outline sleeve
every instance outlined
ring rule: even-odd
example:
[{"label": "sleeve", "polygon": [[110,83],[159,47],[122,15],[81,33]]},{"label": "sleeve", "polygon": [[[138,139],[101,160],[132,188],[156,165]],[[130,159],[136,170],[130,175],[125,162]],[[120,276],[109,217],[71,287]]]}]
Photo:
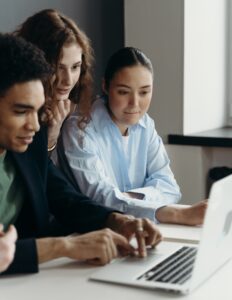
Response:
[{"label": "sleeve", "polygon": [[36,244],[34,239],[19,239],[16,243],[16,249],[14,259],[10,266],[8,268],[5,272],[1,273],[1,275],[5,275],[21,273],[37,273],[38,271],[38,260],[37,255]]},{"label": "sleeve", "polygon": [[[46,193],[46,200],[44,204],[49,212],[54,216],[59,225],[63,227],[65,233],[68,232],[76,232],[83,233],[104,228],[109,214],[115,211],[115,210],[102,206],[91,200],[80,192],[80,188],[74,188],[64,175],[53,163],[47,154],[47,128],[43,127],[37,135],[37,139],[33,144],[33,159],[36,160],[42,176],[41,180],[44,187],[44,196]],[[42,205],[39,209],[43,210]],[[56,232],[57,235],[60,232]]]},{"label": "sleeve", "polygon": [[55,216],[60,223],[65,226],[71,231],[76,232],[83,233],[104,228],[108,217],[110,213],[114,212],[116,210],[102,206],[91,200],[86,196],[81,193],[79,189],[75,189],[67,180],[59,169],[55,167],[51,160],[49,161],[48,172],[47,191],[47,195],[51,213]]},{"label": "sleeve", "polygon": [[155,129],[153,120],[150,120],[151,124],[150,123],[149,129],[151,132],[149,140],[149,144],[147,154],[147,163],[146,167],[147,173],[146,179],[143,187],[131,190],[131,192],[135,192],[140,193],[144,195],[144,200],[150,203],[154,203],[156,209],[166,205],[176,203],[180,200],[181,196],[180,189],[178,185],[170,168],[170,161],[164,146],[162,140],[157,133]]},{"label": "sleeve", "polygon": [[100,204],[137,217],[145,217],[155,221],[155,208],[153,204],[148,202],[126,197],[118,188],[112,178],[105,169],[101,161],[95,141],[91,134],[87,130],[84,135],[84,140],[78,133],[76,128],[72,123],[72,127],[68,121],[64,126],[60,142],[58,146],[58,151],[59,165],[76,187],[78,186],[83,193]]}]

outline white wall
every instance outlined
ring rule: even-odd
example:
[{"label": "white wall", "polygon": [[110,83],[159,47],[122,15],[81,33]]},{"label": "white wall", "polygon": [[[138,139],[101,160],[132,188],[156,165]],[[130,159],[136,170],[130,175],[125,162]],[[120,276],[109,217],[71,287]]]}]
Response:
[{"label": "white wall", "polygon": [[226,91],[226,27],[226,0],[185,0],[184,5],[184,101],[184,134],[186,134],[218,128],[226,125],[227,119],[226,110],[227,106]]},{"label": "white wall", "polygon": [[[226,40],[225,19],[228,0],[124,0],[125,10],[125,44],[141,48],[152,60],[155,70],[155,85],[153,101],[149,114],[155,119],[157,130],[165,141],[169,133],[185,134],[212,129],[223,126],[226,122],[226,111],[227,107],[226,100]],[[171,167],[180,186],[183,196],[182,202],[193,203],[206,197],[207,189],[206,181],[208,172],[211,167],[225,165],[230,166],[232,162],[231,157],[231,149],[199,147],[195,146],[165,145],[171,161]],[[230,47],[232,51],[232,38]]]},{"label": "white wall", "polygon": [[207,189],[206,180],[208,171],[210,167],[212,156],[211,152],[206,153],[204,147],[171,145],[166,145],[166,149],[168,153],[169,157],[171,161],[171,168],[180,187],[182,195],[181,203],[188,204],[192,204],[200,200],[205,199],[207,193]]},{"label": "white wall", "polygon": [[125,45],[137,47],[144,51],[151,60],[153,64],[155,73],[153,102],[149,111],[150,115],[155,119],[157,130],[164,139],[171,133],[183,133],[183,52],[183,0],[124,0],[125,38]]},{"label": "white wall", "polygon": [[218,128],[227,124],[227,80],[226,75],[227,41],[226,18],[227,2],[232,0],[143,0],[124,0],[125,6],[125,44],[141,48],[152,60],[155,70],[155,85],[153,101],[149,113],[155,120],[158,131],[165,141],[167,136],[172,133],[185,134]]},{"label": "white wall", "polygon": [[232,1],[230,0],[228,0],[228,10],[227,14],[229,29],[227,33],[228,44],[228,50],[227,54],[228,64],[227,72],[228,78],[227,82],[228,100],[228,121],[229,125],[232,125]]}]

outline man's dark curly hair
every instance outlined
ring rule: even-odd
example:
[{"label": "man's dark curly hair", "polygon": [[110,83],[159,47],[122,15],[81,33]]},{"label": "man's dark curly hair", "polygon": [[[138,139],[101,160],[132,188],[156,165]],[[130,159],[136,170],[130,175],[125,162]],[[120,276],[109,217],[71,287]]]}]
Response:
[{"label": "man's dark curly hair", "polygon": [[0,34],[0,96],[2,96],[6,93],[9,88],[18,83],[23,83],[34,80],[40,80],[43,82],[51,73],[51,67],[47,62],[42,51],[35,46],[21,38],[8,34]]}]

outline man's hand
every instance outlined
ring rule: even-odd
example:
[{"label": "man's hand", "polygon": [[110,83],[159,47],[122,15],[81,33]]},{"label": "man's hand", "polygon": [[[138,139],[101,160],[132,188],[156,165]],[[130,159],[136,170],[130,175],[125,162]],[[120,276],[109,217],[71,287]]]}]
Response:
[{"label": "man's hand", "polygon": [[130,254],[135,255],[137,251],[129,243],[132,238],[135,237],[138,244],[138,250],[139,256],[144,257],[147,255],[146,246],[155,246],[161,241],[162,237],[157,227],[148,219],[137,219],[131,216],[124,215],[119,213],[111,213],[108,218],[106,225],[108,228],[81,235],[72,235],[65,237],[36,239],[39,264],[40,263],[61,257],[67,257],[78,260],[83,260],[93,264],[102,265],[109,263],[113,259],[117,257],[121,254],[122,255]]},{"label": "man's hand", "polygon": [[118,252],[117,248],[120,247],[124,251],[128,253],[134,253],[134,249],[129,243],[127,239],[123,236],[107,228],[105,229],[81,235],[71,235],[66,237],[54,238],[45,238],[36,240],[37,245],[38,257],[40,263],[56,258],[61,257],[67,257],[78,260],[83,260],[96,265],[103,265],[109,263],[110,261],[118,256]]},{"label": "man's hand", "polygon": [[10,225],[9,229],[4,233],[3,231],[3,227],[0,223],[0,272],[1,272],[7,269],[7,268],[13,260],[15,251],[15,242],[17,238],[17,234],[16,230],[14,226]]},{"label": "man's hand", "polygon": [[121,214],[117,213],[112,213],[108,218],[106,226],[119,233],[126,237],[129,242],[134,236],[136,238],[138,245],[138,252],[141,257],[145,257],[147,254],[146,246],[150,246],[154,247],[162,240],[162,236],[157,226],[148,219],[144,218],[142,219],[131,216]]},{"label": "man's hand", "polygon": [[[119,247],[123,249],[128,253],[134,253],[134,249],[130,245],[125,237],[109,229],[104,229],[97,231],[93,232],[79,236],[71,236],[67,238],[66,243],[66,249],[68,249],[68,257],[75,259],[86,260],[91,263],[99,265],[103,265],[109,263],[110,261],[118,256],[118,252],[117,248]],[[73,248],[75,251],[70,250]]]}]

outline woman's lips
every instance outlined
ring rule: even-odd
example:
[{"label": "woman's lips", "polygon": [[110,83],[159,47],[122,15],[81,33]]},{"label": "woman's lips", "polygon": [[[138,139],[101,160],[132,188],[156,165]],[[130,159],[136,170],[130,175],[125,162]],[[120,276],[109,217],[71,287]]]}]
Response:
[{"label": "woman's lips", "polygon": [[57,89],[57,92],[60,94],[65,95],[63,94],[68,94],[70,91],[70,89]]}]

